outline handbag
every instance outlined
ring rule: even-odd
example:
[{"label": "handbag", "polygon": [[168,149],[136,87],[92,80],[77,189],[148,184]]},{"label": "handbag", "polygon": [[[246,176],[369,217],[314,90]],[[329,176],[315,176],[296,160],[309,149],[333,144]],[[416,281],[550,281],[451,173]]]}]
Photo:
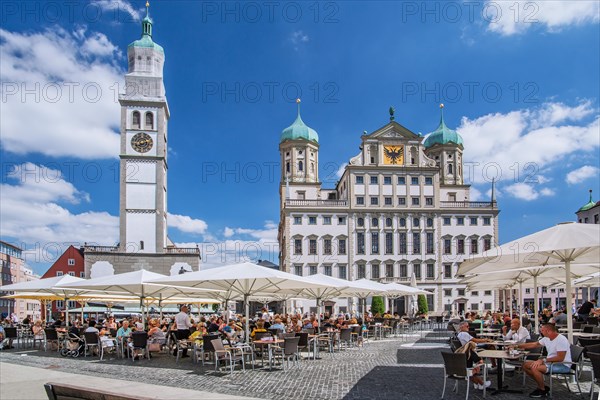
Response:
[{"label": "handbag", "polygon": [[150,343],[149,346],[149,351],[152,352],[160,352],[161,350],[161,344],[157,343]]}]

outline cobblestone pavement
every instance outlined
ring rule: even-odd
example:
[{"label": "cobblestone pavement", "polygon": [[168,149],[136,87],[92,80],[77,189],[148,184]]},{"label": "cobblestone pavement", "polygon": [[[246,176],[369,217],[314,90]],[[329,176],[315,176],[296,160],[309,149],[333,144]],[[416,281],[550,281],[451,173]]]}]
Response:
[{"label": "cobblestone pavement", "polygon": [[[286,371],[276,367],[272,372],[265,368],[247,369],[245,373],[237,370],[231,375],[223,371],[215,372],[213,366],[193,364],[190,358],[181,359],[177,364],[174,357],[168,354],[159,354],[148,360],[135,361],[118,359],[111,355],[101,363],[96,357],[63,358],[55,352],[46,352],[34,350],[13,350],[1,352],[0,359],[3,368],[13,363],[82,374],[227,394],[275,399],[343,399],[347,400],[378,399],[439,399],[442,391],[443,381],[443,366],[440,352],[448,349],[444,339],[431,333],[423,333],[415,336],[371,341],[363,348],[352,348],[333,354],[321,353],[322,360],[303,360],[298,368],[291,368]],[[589,398],[591,373],[586,369],[581,376],[583,397],[569,393],[564,382],[555,382],[554,399],[576,399]],[[464,399],[466,382],[460,381],[458,394],[451,392],[453,382],[448,382],[445,399]],[[523,394],[503,394],[493,398],[498,399],[528,398],[528,394],[536,387],[528,379]],[[521,376],[506,374],[506,383],[515,388],[521,388]],[[483,399],[482,392],[471,388],[471,399]],[[497,377],[493,375],[491,379],[494,385]],[[577,390],[576,384],[570,384],[573,390]]]}]

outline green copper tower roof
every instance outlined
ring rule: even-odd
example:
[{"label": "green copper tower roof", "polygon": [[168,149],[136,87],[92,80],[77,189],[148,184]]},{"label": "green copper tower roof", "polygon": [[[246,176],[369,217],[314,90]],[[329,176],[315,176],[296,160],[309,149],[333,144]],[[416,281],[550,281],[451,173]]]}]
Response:
[{"label": "green copper tower roof", "polygon": [[141,38],[135,41],[128,45],[128,48],[131,47],[152,48],[157,51],[164,53],[163,48],[159,45],[153,42],[152,37],[152,28],[153,22],[149,15],[149,4],[147,1],[146,5],[147,11],[145,16],[142,21],[142,34]]},{"label": "green copper tower roof", "polygon": [[424,142],[424,146],[427,148],[431,147],[436,144],[446,144],[450,143],[458,145],[463,145],[463,139],[456,131],[451,129],[447,127],[444,121],[443,114],[443,110],[444,106],[442,103],[440,106],[441,112],[441,116],[439,125],[436,130],[430,133],[427,137]]},{"label": "green copper tower roof", "polygon": [[577,212],[587,211],[588,210],[596,206],[598,204],[592,200],[592,190],[589,190],[590,196],[589,198],[589,202],[581,207]]},{"label": "green copper tower roof", "polygon": [[301,139],[318,143],[318,136],[317,132],[313,129],[307,126],[303,121],[300,114],[300,99],[297,100],[298,108],[298,114],[296,119],[293,124],[282,131],[280,139],[280,142],[283,142],[287,140],[301,140]]}]

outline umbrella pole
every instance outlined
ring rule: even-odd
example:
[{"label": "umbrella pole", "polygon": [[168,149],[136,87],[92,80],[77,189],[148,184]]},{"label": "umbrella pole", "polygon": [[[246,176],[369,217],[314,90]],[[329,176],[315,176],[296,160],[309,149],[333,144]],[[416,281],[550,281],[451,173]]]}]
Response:
[{"label": "umbrella pole", "polygon": [[68,306],[68,297],[65,296],[65,323],[68,330],[69,327],[69,323]]},{"label": "umbrella pole", "polygon": [[87,304],[87,302],[83,301],[85,302],[81,303],[82,304],[81,311],[81,317],[80,315],[81,321],[81,325],[82,323],[81,327],[83,325],[84,315],[84,309]]},{"label": "umbrella pole", "polygon": [[142,314],[142,323],[144,326],[145,329],[145,321],[144,310],[145,306],[144,297],[144,285],[142,285],[141,292],[140,302]]},{"label": "umbrella pole", "polygon": [[573,312],[572,308],[570,304],[572,300],[571,295],[571,271],[570,260],[565,260],[566,280],[566,288],[567,310],[567,321],[568,337],[569,343],[573,343]]},{"label": "umbrella pole", "polygon": [[321,305],[320,298],[318,298],[316,299],[317,305],[318,310],[317,311],[318,315],[317,317],[319,329],[321,325]]},{"label": "umbrella pole", "polygon": [[509,315],[512,320],[513,315],[512,300],[512,296],[513,294],[512,287],[509,291]]},{"label": "umbrella pole", "polygon": [[250,338],[249,329],[249,306],[248,295],[244,293],[244,297],[245,317],[246,321],[245,322],[245,337],[246,343],[249,343]]},{"label": "umbrella pole", "polygon": [[521,327],[523,324],[523,318],[524,300],[523,302],[522,280],[519,280],[519,304],[520,311],[519,313]]},{"label": "umbrella pole", "polygon": [[539,332],[539,308],[537,279],[537,275],[534,275],[534,311],[535,331],[536,333]]}]

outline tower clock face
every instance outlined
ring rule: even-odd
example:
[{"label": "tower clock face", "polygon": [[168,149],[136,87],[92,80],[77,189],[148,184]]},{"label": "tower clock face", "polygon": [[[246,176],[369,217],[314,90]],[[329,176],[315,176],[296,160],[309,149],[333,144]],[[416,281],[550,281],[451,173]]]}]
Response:
[{"label": "tower clock face", "polygon": [[142,153],[146,153],[152,148],[153,144],[153,140],[148,134],[144,133],[136,133],[131,140],[131,144],[133,149],[138,152]]},{"label": "tower clock face", "polygon": [[404,146],[384,146],[384,164],[389,165],[400,165],[404,164]]}]

